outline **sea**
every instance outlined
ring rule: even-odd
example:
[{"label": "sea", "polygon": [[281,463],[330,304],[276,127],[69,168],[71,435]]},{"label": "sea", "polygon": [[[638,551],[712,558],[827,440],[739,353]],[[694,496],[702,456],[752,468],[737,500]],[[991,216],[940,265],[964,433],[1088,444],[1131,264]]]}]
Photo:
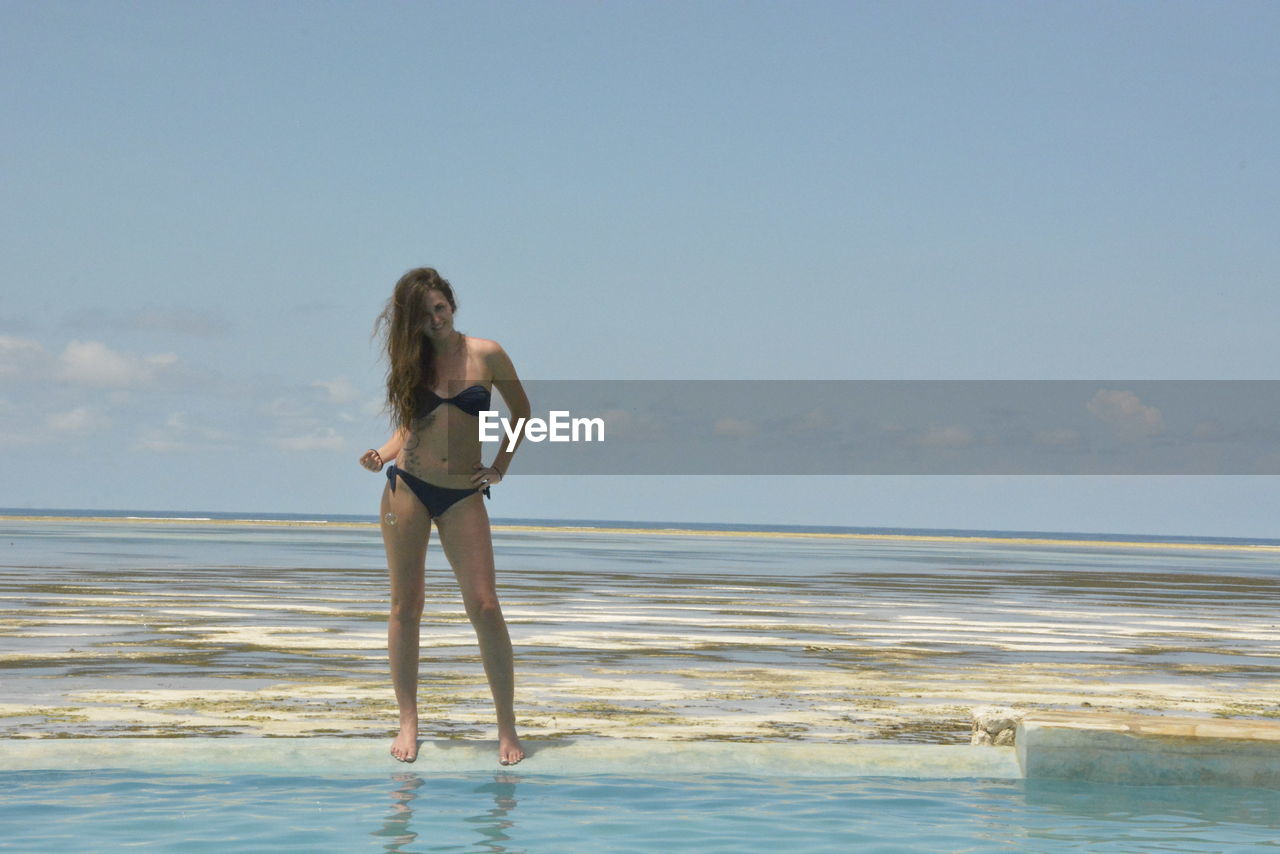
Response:
[{"label": "sea", "polygon": [[[1118,534],[733,525],[588,520],[496,519],[494,541],[499,594],[516,652],[518,713],[528,737],[957,744],[969,741],[974,710],[989,705],[1042,710],[1085,709],[1268,719],[1280,715],[1280,540]],[[0,510],[0,737],[385,735],[396,719],[386,663],[387,573],[379,529],[371,516],[26,509]],[[420,689],[424,738],[492,738],[493,712],[474,637],[441,550],[433,544],[427,553]]]}]

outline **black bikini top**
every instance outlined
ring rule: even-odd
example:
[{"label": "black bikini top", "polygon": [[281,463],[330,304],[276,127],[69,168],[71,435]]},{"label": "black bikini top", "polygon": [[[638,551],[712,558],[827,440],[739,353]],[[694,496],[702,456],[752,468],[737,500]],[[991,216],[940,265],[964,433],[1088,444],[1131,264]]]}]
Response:
[{"label": "black bikini top", "polygon": [[489,409],[491,401],[491,391],[483,386],[478,384],[469,387],[452,397],[442,398],[433,391],[428,389],[421,392],[421,399],[415,411],[415,417],[422,417],[432,412],[442,403],[449,403],[466,413],[477,417],[481,411]]}]

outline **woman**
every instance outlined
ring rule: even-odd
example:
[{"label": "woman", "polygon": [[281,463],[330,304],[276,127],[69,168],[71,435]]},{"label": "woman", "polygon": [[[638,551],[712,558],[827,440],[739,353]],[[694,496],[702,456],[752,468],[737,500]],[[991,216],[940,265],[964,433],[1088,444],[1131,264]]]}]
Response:
[{"label": "woman", "polygon": [[431,526],[434,521],[445,556],[459,583],[466,611],[476,632],[497,715],[500,764],[515,764],[525,756],[516,731],[513,707],[514,680],[511,643],[495,589],[495,571],[489,520],[482,496],[503,480],[516,446],[502,448],[490,466],[482,465],[477,413],[490,408],[491,387],[499,390],[514,418],[529,417],[530,405],[509,357],[497,342],[467,336],[453,329],[457,306],[451,285],[432,268],[411,269],[399,281],[374,330],[382,332],[388,353],[387,398],[395,432],[381,448],[364,452],[359,462],[373,472],[390,463],[381,503],[381,526],[390,574],[391,602],[388,626],[389,659],[400,719],[400,730],[390,753],[401,762],[414,762],[418,751],[417,681],[419,656],[419,626],[424,604],[424,566]]}]

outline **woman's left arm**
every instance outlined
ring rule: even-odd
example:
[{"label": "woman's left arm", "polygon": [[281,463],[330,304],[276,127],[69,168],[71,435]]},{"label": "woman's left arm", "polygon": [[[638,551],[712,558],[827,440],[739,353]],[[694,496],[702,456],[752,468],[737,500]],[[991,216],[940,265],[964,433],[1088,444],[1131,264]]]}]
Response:
[{"label": "woman's left arm", "polygon": [[[498,343],[494,342],[492,349],[485,355],[493,385],[501,394],[511,414],[513,423],[519,423],[518,419],[528,419],[532,413],[530,403],[510,358]],[[493,462],[487,469],[497,472],[499,480],[504,477],[513,456],[523,436],[522,430],[510,447],[504,442]],[[478,483],[485,478],[485,469],[477,472],[474,480]],[[490,477],[488,482],[497,483]]]}]

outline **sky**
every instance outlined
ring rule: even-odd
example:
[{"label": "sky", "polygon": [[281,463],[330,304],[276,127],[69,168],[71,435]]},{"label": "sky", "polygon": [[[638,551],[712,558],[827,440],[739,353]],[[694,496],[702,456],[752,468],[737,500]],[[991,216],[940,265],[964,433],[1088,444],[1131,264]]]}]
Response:
[{"label": "sky", "polygon": [[[1275,380],[1280,120],[1280,7],[1268,2],[994,2],[74,3],[0,1],[0,89],[7,118],[0,130],[5,204],[0,209],[0,507],[374,514],[383,482],[354,461],[388,433],[374,320],[403,271],[434,265],[458,290],[458,329],[501,342],[525,380],[1089,380],[1123,392],[1125,380]],[[599,519],[1275,537],[1276,476],[520,475],[519,458],[489,507],[495,518]]]}]

